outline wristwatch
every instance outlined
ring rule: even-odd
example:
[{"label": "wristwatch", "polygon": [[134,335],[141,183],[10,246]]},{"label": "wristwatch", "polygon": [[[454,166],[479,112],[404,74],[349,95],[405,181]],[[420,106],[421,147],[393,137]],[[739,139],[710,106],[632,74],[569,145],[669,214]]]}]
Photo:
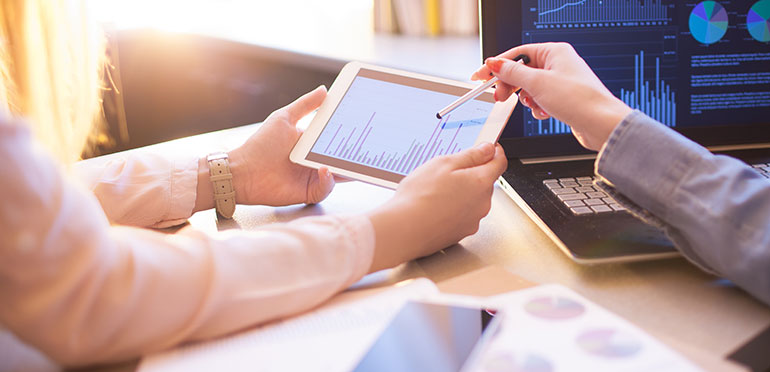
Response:
[{"label": "wristwatch", "polygon": [[235,193],[232,182],[232,175],[229,168],[229,159],[227,154],[222,152],[214,153],[207,156],[207,161],[209,165],[210,177],[214,192],[214,198],[216,210],[219,215],[225,218],[232,218],[235,208]]}]

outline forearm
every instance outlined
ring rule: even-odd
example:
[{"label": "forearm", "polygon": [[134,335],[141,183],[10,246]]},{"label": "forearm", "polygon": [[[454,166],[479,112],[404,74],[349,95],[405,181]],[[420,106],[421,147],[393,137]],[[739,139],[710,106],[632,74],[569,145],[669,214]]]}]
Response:
[{"label": "forearm", "polygon": [[[266,227],[258,231],[208,235],[190,228],[172,235],[144,229],[111,225],[94,197],[71,184],[51,160],[32,148],[28,132],[24,126],[0,123],[0,176],[7,181],[0,183],[0,265],[0,322],[25,342],[38,348],[62,364],[75,365],[119,360],[168,347],[182,341],[209,338],[262,322],[300,312],[314,306],[361,277],[370,268],[374,243],[373,227],[366,216],[319,217]],[[156,208],[149,199],[147,208]]]},{"label": "forearm", "polygon": [[106,234],[80,230],[81,239],[71,246],[46,247],[31,255],[3,255],[1,264],[0,301],[4,304],[0,319],[19,337],[65,365],[77,365],[120,360],[163,349],[184,341],[210,338],[267,321],[308,310],[359,279],[370,266],[373,239],[368,220],[362,217],[345,219],[327,217],[268,227],[259,232],[234,234],[216,238],[188,228],[173,236],[134,228],[101,226]]},{"label": "forearm", "polygon": [[611,183],[615,190],[634,203],[629,207],[648,221],[663,228],[683,254],[700,265],[730,279],[765,302],[770,304],[770,232],[767,228],[770,224],[770,183],[750,168],[736,159],[712,154],[705,149],[636,111],[624,120],[613,133],[597,161],[597,173]]}]

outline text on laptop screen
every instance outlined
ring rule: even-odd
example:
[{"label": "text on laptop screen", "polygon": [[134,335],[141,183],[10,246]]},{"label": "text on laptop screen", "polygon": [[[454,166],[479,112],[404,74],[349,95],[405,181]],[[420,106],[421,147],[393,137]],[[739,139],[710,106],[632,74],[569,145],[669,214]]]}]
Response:
[{"label": "text on laptop screen", "polygon": [[[496,53],[485,47],[485,57],[504,51],[519,44],[553,41],[570,42],[612,92],[630,106],[640,110],[668,126],[681,130],[689,128],[730,125],[739,126],[767,125],[770,120],[770,0],[746,1],[604,0],[537,0],[503,1],[497,0],[495,28],[484,32],[494,32]],[[569,134],[569,127],[556,119],[535,120],[527,110],[516,109],[502,137],[524,137]]]}]

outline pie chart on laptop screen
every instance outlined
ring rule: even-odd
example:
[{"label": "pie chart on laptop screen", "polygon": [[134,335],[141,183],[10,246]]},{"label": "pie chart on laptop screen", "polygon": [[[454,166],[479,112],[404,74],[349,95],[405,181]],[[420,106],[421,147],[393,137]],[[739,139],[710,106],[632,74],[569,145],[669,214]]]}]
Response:
[{"label": "pie chart on laptop screen", "polygon": [[693,37],[698,41],[704,44],[712,44],[720,40],[726,32],[728,27],[728,16],[724,7],[720,4],[714,1],[703,1],[694,7],[689,18],[689,28]]},{"label": "pie chart on laptop screen", "polygon": [[763,42],[770,42],[770,0],[760,0],[751,7],[747,15],[747,28],[752,37],[758,41]]}]

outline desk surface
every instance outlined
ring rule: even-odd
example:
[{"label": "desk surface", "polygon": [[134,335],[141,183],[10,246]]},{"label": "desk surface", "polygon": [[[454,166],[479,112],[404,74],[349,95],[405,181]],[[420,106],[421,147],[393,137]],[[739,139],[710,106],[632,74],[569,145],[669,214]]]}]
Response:
[{"label": "desk surface", "polygon": [[[556,246],[501,189],[495,189],[490,214],[482,220],[479,232],[434,255],[404,264],[394,269],[370,275],[366,280],[382,283],[391,283],[414,277],[427,277],[439,283],[481,268],[497,265],[522,278],[537,283],[559,283],[571,288],[591,300],[623,317],[694,359],[724,357],[770,324],[770,309],[742,291],[706,274],[682,258],[655,261],[587,266],[576,264],[564,255]],[[364,212],[388,200],[392,191],[358,182],[339,183],[326,201],[314,206],[299,205],[286,207],[238,206],[233,220],[218,223],[213,210],[196,213],[190,220],[192,226],[208,232],[230,229],[255,229],[265,224],[288,221],[308,215]],[[149,151],[166,151],[196,153],[226,149],[236,146],[258,127],[247,126],[187,138],[149,147]],[[93,160],[102,161],[112,157],[108,156]]]}]

